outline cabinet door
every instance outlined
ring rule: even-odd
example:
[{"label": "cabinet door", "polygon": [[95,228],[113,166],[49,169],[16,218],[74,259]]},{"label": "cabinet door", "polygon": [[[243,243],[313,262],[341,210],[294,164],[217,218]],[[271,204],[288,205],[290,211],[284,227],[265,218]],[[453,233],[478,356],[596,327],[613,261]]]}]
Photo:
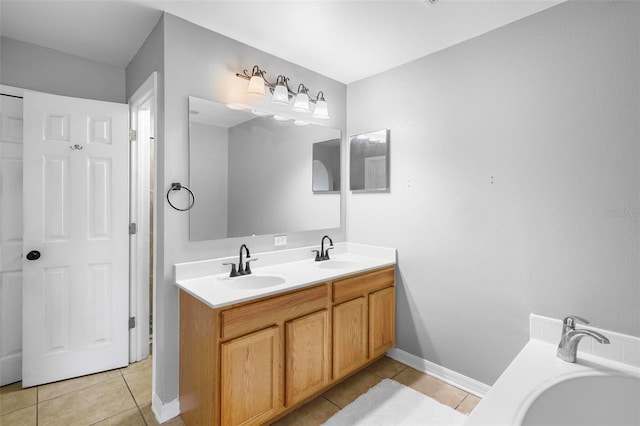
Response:
[{"label": "cabinet door", "polygon": [[276,326],[221,344],[221,425],[246,425],[261,424],[275,413],[278,407],[278,393],[279,385],[278,381],[279,359],[279,328]]},{"label": "cabinet door", "polygon": [[395,329],[395,295],[394,286],[369,294],[369,357],[374,358],[383,354],[394,345]]},{"label": "cabinet door", "polygon": [[356,369],[362,365],[367,361],[367,306],[365,297],[360,297],[333,307],[333,370],[334,380],[340,378]]},{"label": "cabinet door", "polygon": [[326,309],[288,322],[286,324],[286,405],[291,405],[322,389],[329,383],[329,352],[328,329],[328,313]]}]

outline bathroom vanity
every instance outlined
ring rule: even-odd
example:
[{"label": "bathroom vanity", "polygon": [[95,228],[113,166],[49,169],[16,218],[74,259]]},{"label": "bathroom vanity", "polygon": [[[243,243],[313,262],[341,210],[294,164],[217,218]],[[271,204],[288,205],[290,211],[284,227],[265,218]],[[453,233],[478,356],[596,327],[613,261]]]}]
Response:
[{"label": "bathroom vanity", "polygon": [[[189,425],[246,425],[263,424],[283,416],[379,358],[394,345],[395,337],[395,251],[393,260],[343,253],[326,262],[298,261],[255,269],[253,282],[257,289],[231,289],[230,294],[254,294],[237,301],[222,290],[222,286],[242,285],[243,276],[239,280],[220,275],[177,280],[180,291],[180,402],[182,419]],[[220,297],[197,291],[200,287],[205,288],[207,279],[210,287],[218,288]],[[283,282],[262,278],[280,276]],[[267,283],[270,287],[260,288],[261,282]]]}]

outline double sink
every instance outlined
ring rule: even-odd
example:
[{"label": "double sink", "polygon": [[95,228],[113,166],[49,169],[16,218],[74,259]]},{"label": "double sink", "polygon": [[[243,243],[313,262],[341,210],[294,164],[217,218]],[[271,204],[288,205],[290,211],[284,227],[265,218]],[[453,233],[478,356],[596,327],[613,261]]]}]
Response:
[{"label": "double sink", "polygon": [[[283,277],[278,275],[259,275],[255,273],[253,274],[234,278],[229,284],[238,289],[246,289],[248,290],[266,288],[277,286],[284,284],[287,280]],[[355,261],[345,260],[325,260],[327,261],[316,262],[313,266],[322,269],[336,270],[345,269],[350,269],[357,268],[359,264]]]},{"label": "double sink", "polygon": [[237,258],[223,258],[184,263],[175,265],[176,285],[180,288],[213,308],[218,308],[287,291],[386,266],[394,265],[396,261],[395,249],[343,242],[336,244],[330,260],[316,261],[309,256],[309,247],[297,249],[258,253],[251,257],[260,259],[252,263],[252,274],[233,277],[229,277],[229,268],[223,263],[236,262]]}]

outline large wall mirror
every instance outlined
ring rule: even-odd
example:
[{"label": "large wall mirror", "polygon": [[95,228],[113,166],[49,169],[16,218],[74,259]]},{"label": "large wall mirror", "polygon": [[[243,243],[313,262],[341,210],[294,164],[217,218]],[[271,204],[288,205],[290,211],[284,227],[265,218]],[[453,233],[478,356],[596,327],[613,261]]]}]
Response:
[{"label": "large wall mirror", "polygon": [[355,192],[389,192],[389,129],[384,129],[376,131],[352,136],[350,139],[350,189]]},{"label": "large wall mirror", "polygon": [[[340,228],[340,130],[311,124],[304,126],[295,125],[293,120],[279,121],[270,116],[258,116],[250,111],[232,109],[224,104],[189,96],[189,132],[190,188],[196,196],[196,203],[190,211],[190,241],[196,241],[335,228]],[[317,163],[321,163],[327,176],[322,175],[322,183],[314,176],[322,174]],[[335,156],[337,146],[337,161]]]}]

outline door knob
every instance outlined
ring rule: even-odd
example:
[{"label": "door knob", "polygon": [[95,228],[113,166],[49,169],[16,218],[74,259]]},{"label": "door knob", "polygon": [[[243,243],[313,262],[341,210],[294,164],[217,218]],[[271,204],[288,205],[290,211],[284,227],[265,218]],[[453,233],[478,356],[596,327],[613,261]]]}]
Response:
[{"label": "door knob", "polygon": [[36,250],[31,250],[26,256],[27,260],[36,260],[40,258],[41,254],[40,252]]}]

